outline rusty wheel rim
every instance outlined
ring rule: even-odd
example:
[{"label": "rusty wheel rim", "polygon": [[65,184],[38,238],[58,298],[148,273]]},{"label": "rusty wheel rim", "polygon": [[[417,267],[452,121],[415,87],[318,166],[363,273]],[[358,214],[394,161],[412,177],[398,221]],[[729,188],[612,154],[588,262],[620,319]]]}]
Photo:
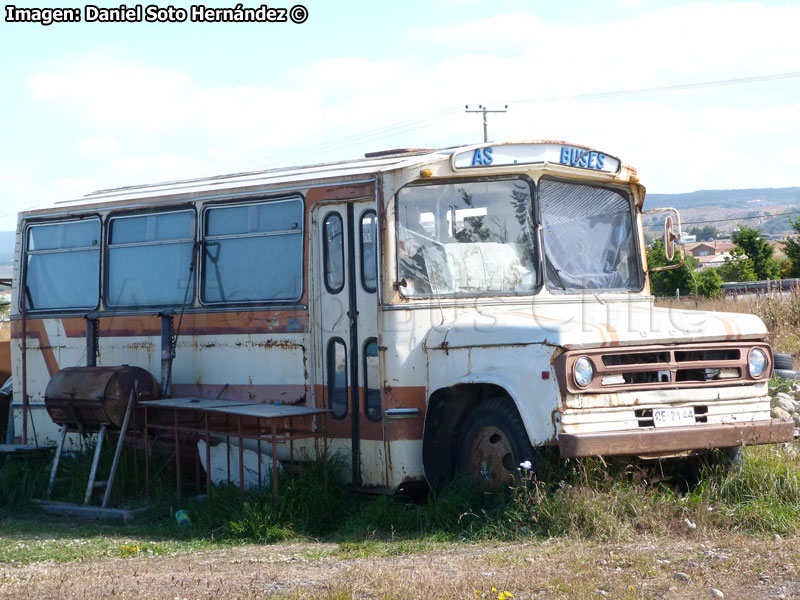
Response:
[{"label": "rusty wheel rim", "polygon": [[506,434],[501,429],[491,426],[486,426],[479,431],[470,445],[468,470],[471,478],[481,488],[496,490],[509,481],[514,471],[513,449],[510,441]]}]

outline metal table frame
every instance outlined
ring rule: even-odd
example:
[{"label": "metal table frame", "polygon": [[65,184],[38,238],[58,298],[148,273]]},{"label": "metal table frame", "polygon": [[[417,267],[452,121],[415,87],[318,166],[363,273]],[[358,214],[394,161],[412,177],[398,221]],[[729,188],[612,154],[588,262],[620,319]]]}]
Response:
[{"label": "metal table frame", "polygon": [[[262,479],[260,454],[262,442],[271,444],[273,496],[277,506],[278,500],[278,468],[277,445],[289,442],[289,458],[294,460],[294,440],[304,438],[324,439],[323,428],[324,419],[315,418],[329,411],[324,409],[290,405],[268,404],[219,399],[197,398],[174,398],[141,402],[137,405],[144,408],[144,427],[143,431],[146,467],[146,488],[149,494],[150,484],[150,463],[149,430],[171,431],[175,437],[176,471],[176,496],[181,499],[180,434],[203,436],[206,443],[206,488],[209,495],[211,490],[211,475],[210,443],[212,436],[226,438],[227,453],[228,479],[230,483],[230,440],[235,437],[239,442],[239,476],[240,492],[244,494],[244,439],[252,439],[257,441],[259,487]],[[299,428],[295,428],[295,420],[305,421]],[[315,443],[315,449],[319,455],[319,447]]]}]

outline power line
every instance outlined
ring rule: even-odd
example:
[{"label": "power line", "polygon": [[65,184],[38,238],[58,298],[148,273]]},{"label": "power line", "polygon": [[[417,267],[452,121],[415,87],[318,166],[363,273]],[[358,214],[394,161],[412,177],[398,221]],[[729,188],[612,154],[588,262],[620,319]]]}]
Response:
[{"label": "power line", "polygon": [[[735,221],[757,219],[766,219],[783,216],[792,215],[800,215],[800,211],[792,211],[790,212],[779,213],[757,216],[737,217],[731,218],[695,221],[690,221],[682,222],[682,226],[686,225],[714,223]],[[660,224],[656,224],[652,225],[645,225],[649,228],[659,228],[663,226]]]},{"label": "power line", "polygon": [[440,122],[452,120],[455,113],[460,113],[461,109],[452,107],[424,115],[377,128],[333,139],[307,146],[300,147],[293,150],[278,152],[249,161],[238,163],[228,168],[244,167],[250,165],[257,165],[279,159],[285,162],[293,158],[317,154],[329,150],[342,148],[416,130]]},{"label": "power line", "polygon": [[[394,135],[410,132],[420,128],[420,124],[425,123],[433,124],[464,109],[451,107],[436,112],[377,128],[303,147],[286,152],[280,152],[242,163],[238,163],[228,168],[250,165],[258,165],[279,159],[283,161],[296,157],[306,156],[354,145],[361,142],[373,141]],[[545,96],[514,101],[520,103],[548,102],[558,100],[588,100],[639,95],[665,93],[715,87],[749,84],[786,79],[800,78],[800,71],[782,73],[662,86],[556,96]]]},{"label": "power line", "polygon": [[765,219],[782,216],[800,214],[800,212],[796,211],[791,212],[779,213],[757,216],[742,217],[710,220],[685,222],[685,225],[695,224],[712,223],[733,221],[755,219]]},{"label": "power line", "polygon": [[505,104],[503,109],[497,109],[493,110],[489,109],[484,105],[478,105],[478,109],[470,109],[468,104],[465,107],[465,112],[470,113],[482,113],[483,117],[483,138],[484,143],[488,143],[488,128],[487,113],[506,113],[509,105]]},{"label": "power line", "polygon": [[643,88],[603,92],[596,92],[571,95],[555,96],[518,100],[513,102],[522,103],[561,100],[578,100],[595,99],[680,91],[723,86],[746,84],[785,79],[800,78],[800,72],[788,72],[775,74],[719,80]]}]

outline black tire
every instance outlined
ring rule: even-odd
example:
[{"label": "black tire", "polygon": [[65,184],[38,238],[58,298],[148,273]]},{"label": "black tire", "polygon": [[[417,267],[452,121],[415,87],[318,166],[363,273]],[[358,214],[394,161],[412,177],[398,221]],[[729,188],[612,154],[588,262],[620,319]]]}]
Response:
[{"label": "black tire", "polygon": [[773,372],[777,376],[784,379],[800,379],[800,371],[777,369]]},{"label": "black tire", "polygon": [[535,472],[534,453],[525,428],[514,404],[509,398],[497,397],[482,402],[469,413],[464,421],[459,439],[457,457],[457,465],[459,472],[466,474],[479,489],[497,491],[508,485],[519,472],[520,463],[531,460],[532,468],[531,472]]},{"label": "black tire", "polygon": [[744,461],[744,452],[742,446],[737,447],[721,448],[700,453],[687,457],[668,460],[668,472],[684,491],[688,491],[706,477],[715,472],[720,472],[724,475],[734,475],[741,471]]},{"label": "black tire", "polygon": [[738,446],[736,447],[726,448],[718,450],[719,456],[719,461],[723,468],[726,474],[734,474],[739,472],[742,470],[744,463],[744,450],[743,446]]},{"label": "black tire", "polygon": [[774,353],[774,366],[776,370],[794,370],[792,356],[786,353]]}]

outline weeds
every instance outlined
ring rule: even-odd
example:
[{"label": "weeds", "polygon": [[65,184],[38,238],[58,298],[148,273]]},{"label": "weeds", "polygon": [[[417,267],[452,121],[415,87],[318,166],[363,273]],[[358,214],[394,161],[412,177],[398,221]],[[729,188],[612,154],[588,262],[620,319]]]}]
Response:
[{"label": "weeds", "polygon": [[[343,463],[334,459],[308,465],[291,477],[280,474],[280,502],[274,503],[271,489],[253,490],[241,495],[237,487],[226,485],[213,488],[210,497],[199,496],[184,503],[193,524],[180,530],[173,519],[175,505],[155,504],[148,523],[126,526],[84,526],[86,546],[60,549],[56,538],[44,554],[56,560],[75,560],[77,556],[98,555],[126,557],[157,554],[176,548],[192,548],[198,543],[267,543],[299,539],[322,539],[339,543],[339,554],[352,557],[423,552],[442,542],[470,540],[515,540],[548,537],[578,537],[583,539],[625,541],[644,533],[656,536],[675,534],[690,536],[695,531],[741,531],[753,534],[800,534],[800,445],[765,446],[747,448],[741,465],[733,470],[722,454],[699,461],[652,463],[602,459],[561,460],[555,451],[543,453],[537,460],[538,473],[522,468],[503,494],[485,494],[473,489],[466,480],[458,480],[419,503],[397,496],[367,496],[353,492],[343,483]],[[8,509],[25,504],[25,499],[42,492],[49,470],[47,461],[30,459],[28,463],[8,462],[0,471],[0,502]],[[0,554],[8,559],[38,556],[45,551],[14,545],[31,538],[50,537],[61,526],[57,520],[33,525],[31,521],[6,520],[0,526]]]},{"label": "weeds", "polygon": [[36,456],[28,456],[26,457],[5,457],[5,463],[0,470],[0,506],[19,510],[29,508],[33,498],[43,498],[47,487],[52,459],[48,457]]},{"label": "weeds", "polygon": [[[461,479],[418,504],[395,496],[364,497],[346,490],[331,464],[325,479],[336,493],[315,497],[302,493],[321,472],[312,470],[287,484],[287,496],[276,510],[269,493],[251,493],[238,501],[224,490],[214,492],[222,495],[228,518],[236,505],[236,513],[223,528],[226,538],[265,542],[299,538],[320,537],[340,542],[341,552],[350,555],[387,554],[381,543],[388,540],[413,552],[421,539],[443,541],[490,539],[516,540],[531,537],[578,537],[597,540],[628,540],[641,533],[659,536],[675,533],[688,534],[696,528],[787,534],[800,532],[800,463],[796,454],[800,448],[793,446],[786,450],[774,447],[748,448],[741,466],[733,470],[724,452],[695,460],[646,463],[592,459],[561,461],[553,451],[538,461],[550,479],[541,478],[524,468],[505,493],[494,495],[479,492]],[[326,507],[319,504],[319,498],[330,498]],[[204,506],[197,515],[208,514],[209,506]]]},{"label": "weeds", "polygon": [[[788,353],[794,357],[795,366],[800,365],[800,288],[795,287],[783,295],[768,293],[743,296],[733,299],[729,297],[711,298],[700,298],[697,309],[707,311],[743,313],[755,314],[761,318],[768,330],[767,340],[776,351]],[[657,304],[662,307],[681,309],[694,309],[694,299],[690,297],[679,300],[671,299],[660,299]]]}]

